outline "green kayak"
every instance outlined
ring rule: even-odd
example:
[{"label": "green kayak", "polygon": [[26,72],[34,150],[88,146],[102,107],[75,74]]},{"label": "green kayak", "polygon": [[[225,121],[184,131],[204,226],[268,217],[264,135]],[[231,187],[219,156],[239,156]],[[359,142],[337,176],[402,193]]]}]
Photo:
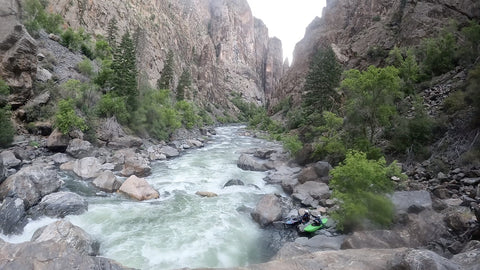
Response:
[{"label": "green kayak", "polygon": [[314,232],[324,227],[324,226],[328,220],[327,218],[322,218],[321,221],[321,223],[317,223],[315,222],[311,224],[310,224],[304,228],[304,231],[307,232]]}]

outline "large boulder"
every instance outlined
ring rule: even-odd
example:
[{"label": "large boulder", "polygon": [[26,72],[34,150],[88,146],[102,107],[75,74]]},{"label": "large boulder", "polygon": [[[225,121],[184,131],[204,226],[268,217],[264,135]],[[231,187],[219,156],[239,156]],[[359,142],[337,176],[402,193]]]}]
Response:
[{"label": "large boulder", "polygon": [[87,141],[85,141],[77,138],[70,141],[66,151],[69,154],[73,157],[79,159],[77,158],[82,158],[86,157],[90,155],[93,149],[93,147],[91,143]]},{"label": "large boulder", "polygon": [[327,182],[327,184],[330,177],[329,172],[333,169],[331,165],[328,162],[324,161],[317,161],[313,166],[315,170],[316,173],[322,182]]},{"label": "large boulder", "polygon": [[78,175],[80,177],[84,179],[88,179],[98,177],[100,174],[102,170],[102,166],[100,162],[97,158],[93,157],[86,157],[81,159],[74,162],[73,169],[74,173]]},{"label": "large boulder", "polygon": [[24,203],[22,199],[18,198],[7,197],[0,206],[0,233],[7,234],[5,235],[12,234],[20,234],[23,230],[24,227],[27,223],[26,216],[25,207]]},{"label": "large boulder", "polygon": [[139,154],[132,153],[134,154],[129,154],[125,156],[123,167],[121,174],[128,177],[128,176],[135,175],[140,176],[140,177],[149,175],[151,171],[151,167],[149,166],[149,162]]},{"label": "large boulder", "polygon": [[244,186],[245,184],[244,182],[238,179],[231,179],[225,183],[224,186],[224,187],[233,186]]},{"label": "large boulder", "polygon": [[429,192],[424,190],[419,191],[402,191],[394,192],[392,196],[391,195],[391,200],[393,203],[397,212],[402,211],[408,212],[409,210],[421,208],[432,208],[432,200]]},{"label": "large boulder", "polygon": [[453,256],[452,261],[453,262],[461,266],[463,270],[480,270],[480,246],[477,246],[479,247],[473,249],[462,252]]},{"label": "large boulder", "polygon": [[237,162],[237,166],[242,169],[244,170],[255,171],[266,171],[268,170],[262,162],[246,154],[241,154]]},{"label": "large boulder", "polygon": [[4,167],[6,168],[10,168],[15,167],[21,164],[21,160],[17,159],[13,152],[8,150],[0,153],[0,159],[2,162]]},{"label": "large boulder", "polygon": [[115,192],[119,189],[122,184],[113,173],[114,172],[108,171],[104,171],[97,178],[96,177],[92,183],[94,186],[106,192]]},{"label": "large boulder", "polygon": [[303,184],[309,181],[319,181],[319,178],[313,166],[306,166],[300,173],[298,176],[298,182],[301,184]]},{"label": "large boulder", "polygon": [[69,144],[69,137],[61,132],[57,129],[55,129],[48,137],[46,146],[50,151],[57,152],[65,152]]},{"label": "large boulder", "polygon": [[399,253],[394,259],[390,261],[389,269],[402,269],[413,270],[417,269],[434,270],[461,270],[466,268],[459,267],[460,265],[445,258],[432,251],[428,250],[408,250],[405,252]]},{"label": "large boulder", "polygon": [[445,225],[442,221],[442,215],[430,209],[427,209],[417,214],[408,214],[405,218],[405,225],[398,225],[391,230],[383,230],[361,231],[356,232],[351,235],[347,236],[341,248],[349,249],[370,248],[389,248],[406,247],[415,248],[425,246],[429,243],[435,240],[441,239],[443,236],[448,235],[448,231]]},{"label": "large boulder", "polygon": [[154,189],[150,185],[145,179],[136,177],[137,176],[133,175],[128,178],[120,187],[119,191],[131,197],[140,201],[159,198],[159,192]]},{"label": "large boulder", "polygon": [[303,204],[308,206],[309,205],[315,207],[319,206],[318,201],[324,199],[328,199],[330,196],[330,190],[328,186],[324,183],[314,181],[310,181],[300,185],[295,186],[293,192],[292,197],[298,200]]},{"label": "large boulder", "polygon": [[42,199],[38,205],[34,207],[37,216],[42,214],[48,216],[58,218],[56,217],[62,218],[68,215],[80,215],[88,210],[88,204],[86,200],[78,194],[70,192],[65,192],[61,191],[63,192],[58,192],[49,194],[42,198]]},{"label": "large boulder", "polygon": [[99,243],[95,240],[81,228],[74,225],[66,220],[60,220],[38,229],[33,235],[31,241],[34,242],[39,242],[52,241],[65,243],[68,247],[72,248],[85,255],[89,255],[93,256],[98,255],[99,251]]},{"label": "large boulder", "polygon": [[300,171],[301,171],[300,167],[295,167],[281,166],[276,168],[272,171],[269,171],[268,175],[264,178],[265,181],[271,184],[279,184],[283,182],[284,181],[289,180],[294,178],[298,184],[297,176]]},{"label": "large boulder", "polygon": [[82,253],[63,242],[56,242],[53,240],[38,242],[27,242],[19,244],[10,244],[0,239],[0,269],[5,270],[33,269],[38,270],[65,269],[99,269],[112,270],[131,269],[124,267],[112,260],[101,257],[90,256]]},{"label": "large boulder", "polygon": [[23,168],[15,174],[7,178],[0,186],[0,200],[3,200],[9,193],[13,194],[24,201],[26,210],[27,209],[39,202],[42,197],[58,190],[61,186],[62,182],[58,177],[56,170],[52,167],[45,164],[38,164]]},{"label": "large boulder", "polygon": [[179,152],[177,149],[170,146],[162,146],[159,150],[161,154],[163,154],[168,158],[176,157],[179,156],[180,153]]},{"label": "large boulder", "polygon": [[282,216],[282,209],[280,199],[276,195],[272,194],[268,194],[263,197],[257,204],[255,208],[251,214],[252,218],[263,227],[267,226],[275,221],[280,220]]},{"label": "large boulder", "polygon": [[116,117],[112,117],[107,119],[98,126],[97,131],[97,138],[101,141],[105,142],[108,147],[116,149],[120,149],[134,147],[138,147],[142,145],[143,141],[139,138],[131,135],[127,135],[122,126],[117,121]]}]

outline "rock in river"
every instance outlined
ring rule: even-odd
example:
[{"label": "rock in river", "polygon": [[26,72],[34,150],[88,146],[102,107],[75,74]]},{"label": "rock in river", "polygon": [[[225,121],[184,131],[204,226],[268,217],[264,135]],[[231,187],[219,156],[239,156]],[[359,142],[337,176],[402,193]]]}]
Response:
[{"label": "rock in river", "polygon": [[128,195],[133,198],[141,201],[146,200],[159,198],[159,193],[154,189],[150,185],[145,179],[137,177],[133,175],[126,180],[122,185],[119,190],[119,191]]}]

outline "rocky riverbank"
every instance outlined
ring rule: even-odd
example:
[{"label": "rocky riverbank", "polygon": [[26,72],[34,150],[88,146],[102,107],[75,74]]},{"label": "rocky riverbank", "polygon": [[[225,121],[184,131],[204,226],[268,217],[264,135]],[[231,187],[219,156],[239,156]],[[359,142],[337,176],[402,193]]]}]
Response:
[{"label": "rocky riverbank", "polygon": [[83,139],[83,134],[75,133],[64,135],[55,130],[47,137],[39,135],[25,135],[17,136],[12,147],[0,152],[0,233],[7,235],[21,234],[28,222],[47,216],[61,220],[39,229],[34,234],[31,241],[19,244],[13,244],[0,240],[0,269],[69,269],[73,268],[84,269],[126,269],[110,259],[98,257],[99,245],[91,236],[80,228],[62,219],[68,215],[78,215],[88,211],[88,203],[83,197],[65,189],[61,174],[71,174],[97,189],[97,194],[120,192],[135,200],[143,200],[157,198],[158,194],[142,177],[149,176],[151,169],[151,162],[177,157],[184,151],[194,148],[203,147],[209,136],[216,132],[212,129],[202,129],[193,131],[181,130],[172,135],[170,143],[145,140],[127,134],[114,118],[110,118],[99,126],[97,146]]},{"label": "rocky riverbank", "polygon": [[[286,195],[266,194],[251,212],[251,217],[272,236],[268,248],[277,253],[270,262],[239,269],[415,269],[419,266],[425,269],[476,269],[480,265],[479,216],[475,203],[478,198],[478,182],[475,176],[476,170],[458,169],[431,177],[427,170],[422,170],[420,166],[406,171],[410,181],[397,185],[405,190],[396,192],[391,196],[396,208],[395,224],[388,230],[369,229],[344,236],[337,232],[334,223],[312,235],[298,234],[294,228],[286,228],[282,221],[287,217],[302,214],[306,208],[316,215],[328,216],[336,207],[336,202],[330,198],[329,179],[330,164],[322,162],[300,166],[293,162],[281,147],[249,149],[240,155],[236,166],[245,170],[266,171],[268,176],[264,180],[268,183],[281,185]],[[45,216],[56,218],[81,214],[88,210],[88,204],[84,198],[62,188],[63,184],[58,172],[69,173],[95,187],[99,195],[110,192],[121,192],[135,200],[155,198],[159,194],[141,178],[150,174],[150,162],[176,157],[186,150],[202,146],[214,130],[202,130],[192,133],[183,130],[176,134],[170,143],[147,141],[127,135],[114,119],[109,119],[103,124],[104,140],[99,142],[99,146],[93,146],[79,136],[64,136],[54,132],[48,138],[36,136],[18,137],[15,146],[0,153],[3,176],[0,185],[0,228],[3,234],[19,234],[29,220]],[[64,220],[60,220],[38,230],[29,242],[16,244],[0,241],[0,265],[2,269],[23,269],[38,265],[39,269],[66,268],[126,269],[114,261],[98,257],[98,242],[81,229]],[[241,179],[233,179],[224,185],[243,185]],[[427,188],[418,188],[428,183]],[[459,186],[455,190],[448,186]]]}]

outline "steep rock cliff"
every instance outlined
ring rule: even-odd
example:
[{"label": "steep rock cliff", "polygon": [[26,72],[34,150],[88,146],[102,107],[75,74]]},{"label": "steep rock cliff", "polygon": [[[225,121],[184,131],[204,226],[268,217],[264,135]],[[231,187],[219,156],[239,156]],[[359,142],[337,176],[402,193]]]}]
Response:
[{"label": "steep rock cliff", "polygon": [[298,104],[306,75],[308,71],[310,59],[321,45],[331,45],[339,60],[348,68],[361,68],[373,64],[377,64],[376,60],[368,56],[368,51],[375,51],[379,53],[386,53],[395,46],[407,46],[418,45],[422,38],[435,36],[441,28],[447,25],[452,18],[462,24],[470,19],[480,18],[480,2],[475,0],[327,0],[327,5],[324,9],[321,18],[316,17],[307,28],[304,38],[296,44],[292,66],[286,73],[273,93],[269,97],[271,105],[275,105],[281,100],[289,96],[293,97],[294,102]]},{"label": "steep rock cliff", "polygon": [[281,71],[282,67],[270,67],[282,61],[281,43],[275,41],[271,42],[265,25],[253,17],[249,6],[246,0],[231,1],[225,0],[188,0],[184,1],[164,0],[145,1],[135,0],[113,0],[109,1],[91,0],[50,0],[49,11],[61,14],[68,25],[74,28],[82,27],[92,33],[106,35],[107,25],[112,18],[117,18],[120,37],[125,31],[135,32],[139,29],[139,40],[137,46],[137,61],[141,76],[153,85],[160,76],[169,50],[173,50],[175,57],[175,82],[185,68],[192,73],[194,91],[189,95],[197,102],[214,104],[219,111],[231,107],[228,97],[231,92],[236,92],[243,96],[246,100],[260,104],[265,102],[265,92],[274,88],[275,79],[266,79],[265,75],[278,79],[282,74],[270,74],[274,71]]},{"label": "steep rock cliff", "polygon": [[25,28],[20,22],[20,5],[18,1],[13,0],[3,1],[0,7],[0,76],[11,88],[11,94],[8,99],[10,104],[15,108],[26,102],[32,95],[32,88],[36,73],[37,67],[37,45],[35,41],[27,32]]}]

